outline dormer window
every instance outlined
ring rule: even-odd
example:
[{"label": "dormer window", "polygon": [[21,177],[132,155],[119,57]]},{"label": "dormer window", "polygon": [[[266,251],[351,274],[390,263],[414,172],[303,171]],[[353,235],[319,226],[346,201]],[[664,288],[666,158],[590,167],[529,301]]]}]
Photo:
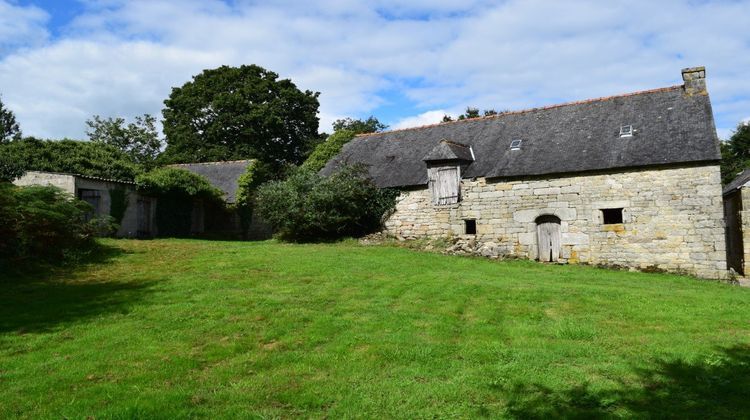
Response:
[{"label": "dormer window", "polygon": [[632,137],[634,131],[632,125],[624,125],[620,127],[620,130],[619,137]]},{"label": "dormer window", "polygon": [[513,139],[510,145],[510,150],[519,150],[521,149],[522,141],[521,139],[515,139],[514,141]]}]

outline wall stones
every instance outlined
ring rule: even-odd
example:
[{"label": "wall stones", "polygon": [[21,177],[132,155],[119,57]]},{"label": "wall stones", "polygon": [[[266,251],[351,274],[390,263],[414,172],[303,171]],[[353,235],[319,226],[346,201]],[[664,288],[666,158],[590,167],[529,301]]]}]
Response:
[{"label": "wall stones", "polygon": [[[432,206],[427,188],[402,193],[395,212],[386,222],[385,229],[388,234],[407,239],[432,236],[457,237],[464,234],[464,219],[476,219],[477,242],[492,243],[493,251],[501,250],[508,257],[537,258],[536,218],[542,215],[556,215],[561,221],[561,257],[566,262],[625,266],[640,269],[654,269],[687,273],[701,277],[722,278],[726,276],[726,263],[721,188],[718,165],[697,167],[627,171],[619,173],[532,180],[498,181],[482,179],[462,181],[463,202],[446,206]],[[605,208],[623,208],[623,224],[603,225],[601,210]]]}]

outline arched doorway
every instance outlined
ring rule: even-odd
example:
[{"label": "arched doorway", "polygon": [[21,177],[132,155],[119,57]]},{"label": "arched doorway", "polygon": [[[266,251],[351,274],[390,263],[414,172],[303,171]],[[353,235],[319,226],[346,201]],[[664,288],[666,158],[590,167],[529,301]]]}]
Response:
[{"label": "arched doorway", "polygon": [[536,218],[537,230],[538,252],[538,260],[544,262],[554,262],[558,261],[560,254],[560,220],[557,216],[551,215],[543,215]]}]

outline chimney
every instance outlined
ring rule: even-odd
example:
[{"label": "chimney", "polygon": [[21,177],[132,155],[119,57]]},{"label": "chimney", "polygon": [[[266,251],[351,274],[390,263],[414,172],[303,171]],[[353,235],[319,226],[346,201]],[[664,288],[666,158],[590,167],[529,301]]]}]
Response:
[{"label": "chimney", "polygon": [[707,95],[706,84],[706,74],[705,67],[701,66],[699,67],[686,68],[682,70],[682,77],[684,81],[684,91],[687,96],[697,95]]}]

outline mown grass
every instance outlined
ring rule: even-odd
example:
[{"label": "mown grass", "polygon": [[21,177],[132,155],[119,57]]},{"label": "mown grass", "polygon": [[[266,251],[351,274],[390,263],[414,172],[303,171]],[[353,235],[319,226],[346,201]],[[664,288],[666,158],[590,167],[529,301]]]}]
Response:
[{"label": "mown grass", "polygon": [[423,253],[392,247],[363,247],[351,242],[318,245],[178,240],[106,241],[109,253],[97,263],[55,273],[5,277],[0,295],[0,418],[158,418],[391,417],[395,418],[460,417],[741,417],[750,414],[750,290],[679,276],[609,271],[586,267],[544,265],[526,261],[500,262]]}]

